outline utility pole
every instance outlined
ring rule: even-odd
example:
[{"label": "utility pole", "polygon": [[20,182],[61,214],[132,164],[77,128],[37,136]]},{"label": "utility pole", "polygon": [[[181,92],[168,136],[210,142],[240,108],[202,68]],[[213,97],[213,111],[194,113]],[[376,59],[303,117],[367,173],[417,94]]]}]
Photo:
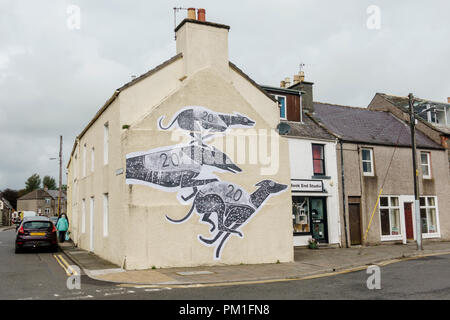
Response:
[{"label": "utility pole", "polygon": [[416,234],[417,250],[423,250],[422,245],[422,236],[420,216],[420,201],[419,196],[418,173],[416,155],[416,149],[415,128],[415,124],[416,118],[415,120],[414,105],[414,97],[412,93],[408,94],[409,100],[410,125],[411,136],[412,156],[413,166],[414,188],[415,203],[414,207],[415,211],[416,229]]},{"label": "utility pole", "polygon": [[60,142],[59,161],[59,186],[58,205],[58,217],[62,216],[61,215],[61,206],[62,188],[62,148],[63,138],[61,134],[60,137]]}]

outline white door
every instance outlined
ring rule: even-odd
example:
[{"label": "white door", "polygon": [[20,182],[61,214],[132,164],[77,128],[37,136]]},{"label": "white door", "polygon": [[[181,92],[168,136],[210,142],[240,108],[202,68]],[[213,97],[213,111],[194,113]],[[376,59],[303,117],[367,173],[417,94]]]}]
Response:
[{"label": "white door", "polygon": [[93,252],[94,252],[94,197],[91,197],[90,200],[90,251]]}]

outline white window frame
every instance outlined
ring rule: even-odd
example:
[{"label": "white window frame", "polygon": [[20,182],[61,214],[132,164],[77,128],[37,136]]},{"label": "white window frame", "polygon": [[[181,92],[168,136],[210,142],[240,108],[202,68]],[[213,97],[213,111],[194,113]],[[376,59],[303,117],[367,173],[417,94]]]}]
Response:
[{"label": "white window frame", "polygon": [[95,149],[93,146],[91,149],[91,173],[93,173],[95,168]]},{"label": "white window frame", "polygon": [[[422,237],[425,238],[439,238],[441,237],[440,232],[439,211],[438,206],[438,201],[437,196],[420,196],[420,198],[425,198],[425,206],[420,206],[420,209],[426,209],[427,215],[427,223],[429,226],[429,220],[428,211],[431,207],[435,209],[436,219],[436,225],[437,229],[436,232],[432,233],[422,233]],[[428,199],[426,198],[434,198],[435,204],[435,206],[428,206]],[[422,224],[418,227],[422,228]]]},{"label": "white window frame", "polygon": [[[430,152],[422,151],[420,153],[420,163],[422,175],[423,179],[430,179],[432,178],[431,167],[431,154]],[[423,164],[422,159],[422,155],[425,154],[426,154],[427,158],[427,164]],[[428,167],[428,175],[424,175],[423,171],[423,167],[426,166]]]},{"label": "white window frame", "polygon": [[87,144],[85,143],[83,147],[83,177],[86,177],[86,165],[87,149]]},{"label": "white window frame", "polygon": [[88,251],[94,252],[94,224],[95,204],[95,199],[93,195],[91,198],[90,196],[90,219],[89,228],[90,226],[89,235],[89,246],[90,250]]},{"label": "white window frame", "polygon": [[[380,237],[381,241],[385,241],[404,240],[405,233],[404,218],[403,202],[401,200],[401,196],[397,195],[381,195],[379,204],[378,215],[380,230]],[[382,232],[381,213],[381,209],[389,209],[389,214],[390,232],[392,232],[391,223],[391,209],[399,209],[399,217],[400,227],[398,235],[383,235]],[[381,206],[381,197],[385,197],[388,198],[388,206]],[[394,197],[398,198],[398,206],[391,206],[391,199],[389,199]]]},{"label": "white window frame", "polygon": [[103,157],[103,161],[104,165],[107,165],[109,161],[109,122],[106,122],[104,125],[104,137],[103,150],[104,152]]},{"label": "white window frame", "polygon": [[51,204],[51,198],[45,198],[45,202],[47,205]]},{"label": "white window frame", "polygon": [[275,99],[276,99],[279,106],[279,108],[281,108],[280,104],[278,100],[279,97],[284,98],[285,102],[284,106],[285,110],[285,115],[284,119],[280,114],[280,119],[285,120],[287,120],[287,97],[283,95],[274,95]]},{"label": "white window frame", "polygon": [[45,208],[44,211],[45,214],[49,215],[50,213],[50,208]]},{"label": "white window frame", "polygon": [[108,193],[104,193],[103,196],[103,235],[104,237],[108,237],[109,230],[108,225],[109,227],[109,197]]},{"label": "white window frame", "polygon": [[82,199],[82,222],[81,220],[82,228],[82,233],[84,234],[86,231],[86,199]]},{"label": "white window frame", "polygon": [[73,181],[76,181],[77,179],[78,170],[77,165],[78,167],[78,162],[77,153],[75,153],[74,157],[74,161],[72,165],[73,167],[73,173],[74,171],[73,177]]},{"label": "white window frame", "polygon": [[[373,149],[371,148],[361,148],[361,159],[363,165],[364,163],[365,162],[371,163],[370,164],[371,168],[371,172],[365,172],[364,169],[364,164],[363,166],[362,164],[363,174],[365,176],[375,176],[374,164],[373,153]],[[370,156],[370,160],[364,160],[363,157],[363,151],[369,151]]]}]

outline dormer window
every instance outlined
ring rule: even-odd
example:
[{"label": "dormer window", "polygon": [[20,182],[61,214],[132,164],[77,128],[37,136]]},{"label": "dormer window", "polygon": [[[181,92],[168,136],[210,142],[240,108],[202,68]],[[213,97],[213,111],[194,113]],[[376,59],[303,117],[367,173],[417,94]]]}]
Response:
[{"label": "dormer window", "polygon": [[280,119],[285,120],[287,120],[286,97],[287,96],[283,96],[275,95],[274,97],[278,102],[280,110]]}]

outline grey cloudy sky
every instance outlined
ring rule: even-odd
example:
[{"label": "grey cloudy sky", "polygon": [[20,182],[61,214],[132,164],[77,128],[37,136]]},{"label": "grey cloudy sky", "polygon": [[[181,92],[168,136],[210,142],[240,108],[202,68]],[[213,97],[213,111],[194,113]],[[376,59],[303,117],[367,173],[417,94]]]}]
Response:
[{"label": "grey cloudy sky", "polygon": [[[450,18],[450,2],[443,0],[426,1],[306,0],[177,1],[117,0],[0,0],[0,188],[23,188],[26,178],[33,174],[58,176],[58,163],[47,159],[58,155],[59,134],[64,136],[64,165],[66,165],[75,138],[117,87],[129,81],[131,74],[140,75],[175,54],[173,6],[205,8],[207,20],[232,26],[229,37],[230,59],[260,84],[277,85],[286,76],[292,77],[298,70],[300,62],[305,63],[306,80],[315,82],[315,101],[366,107],[376,91],[401,95],[411,92],[418,96],[443,102],[450,96]],[[81,30],[70,30],[67,26],[67,7],[73,4],[81,9]],[[371,4],[380,7],[381,29],[367,29],[367,9]],[[182,11],[179,15],[178,22],[186,15]]]}]

